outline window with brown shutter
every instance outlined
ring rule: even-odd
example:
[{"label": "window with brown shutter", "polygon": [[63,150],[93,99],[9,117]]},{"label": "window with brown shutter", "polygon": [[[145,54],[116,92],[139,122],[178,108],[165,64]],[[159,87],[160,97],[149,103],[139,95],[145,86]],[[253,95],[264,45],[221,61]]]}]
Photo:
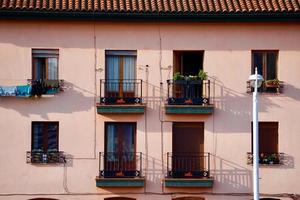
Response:
[{"label": "window with brown shutter", "polygon": [[[278,122],[259,122],[259,150],[260,154],[265,153],[278,153]],[[253,127],[252,129],[252,150],[253,148]]]}]

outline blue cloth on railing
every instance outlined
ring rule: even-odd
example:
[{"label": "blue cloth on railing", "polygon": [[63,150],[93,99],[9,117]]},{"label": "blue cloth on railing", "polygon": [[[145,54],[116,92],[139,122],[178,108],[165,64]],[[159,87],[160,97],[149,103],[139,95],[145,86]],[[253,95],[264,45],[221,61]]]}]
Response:
[{"label": "blue cloth on railing", "polygon": [[0,86],[0,96],[16,96],[16,86]]},{"label": "blue cloth on railing", "polygon": [[47,88],[47,89],[45,93],[45,94],[50,95],[55,94],[59,92],[59,89],[57,88]]},{"label": "blue cloth on railing", "polygon": [[31,85],[20,85],[22,86],[17,86],[16,89],[16,96],[21,97],[30,97],[31,95],[32,89]]}]

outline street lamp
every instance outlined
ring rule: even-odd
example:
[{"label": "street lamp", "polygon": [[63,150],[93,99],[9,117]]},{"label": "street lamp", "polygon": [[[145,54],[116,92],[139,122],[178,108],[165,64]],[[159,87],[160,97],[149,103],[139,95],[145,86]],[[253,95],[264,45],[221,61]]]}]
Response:
[{"label": "street lamp", "polygon": [[253,109],[252,113],[253,117],[253,163],[253,192],[254,200],[259,200],[259,140],[258,121],[258,104],[257,89],[261,86],[263,81],[263,77],[257,73],[257,68],[255,68],[255,74],[251,75],[250,75],[249,79],[251,87],[254,87],[253,98]]}]

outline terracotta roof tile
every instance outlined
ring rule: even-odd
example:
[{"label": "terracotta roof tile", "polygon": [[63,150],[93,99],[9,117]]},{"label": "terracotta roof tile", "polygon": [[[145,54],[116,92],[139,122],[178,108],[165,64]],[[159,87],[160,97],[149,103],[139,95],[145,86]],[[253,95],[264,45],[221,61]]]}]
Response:
[{"label": "terracotta roof tile", "polygon": [[132,0],[132,11],[134,12],[138,12],[138,4],[137,0]]},{"label": "terracotta roof tile", "polygon": [[234,13],[249,12],[253,13],[270,12],[280,13],[283,12],[300,12],[300,0],[0,0],[0,10],[7,10],[14,11],[12,10],[44,11],[49,11],[53,10],[57,12],[63,11],[74,12],[111,12],[120,13],[124,12],[133,13],[166,13],[170,12],[175,13],[187,12],[196,13],[203,13],[207,12],[214,13]]}]

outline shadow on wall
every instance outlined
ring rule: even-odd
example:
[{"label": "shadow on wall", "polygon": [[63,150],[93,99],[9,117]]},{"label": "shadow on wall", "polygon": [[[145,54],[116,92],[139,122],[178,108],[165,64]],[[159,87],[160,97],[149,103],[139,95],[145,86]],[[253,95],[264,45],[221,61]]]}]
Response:
[{"label": "shadow on wall", "polygon": [[211,174],[214,178],[214,183],[217,188],[219,184],[222,185],[222,190],[240,193],[251,193],[252,189],[252,171],[231,161],[222,158],[218,156],[212,155],[211,154],[213,162],[211,164]]},{"label": "shadow on wall", "polygon": [[287,83],[284,83],[283,94],[288,94],[288,96],[286,96],[294,100],[300,101],[300,89],[295,87],[294,86]]},{"label": "shadow on wall", "polygon": [[48,114],[54,113],[58,113],[62,114],[66,113],[73,113],[83,111],[87,111],[91,110],[94,106],[94,92],[81,88],[69,82],[65,82],[65,87],[64,91],[57,94],[53,96],[43,96],[39,98],[37,97],[28,98],[14,97],[0,97],[0,106],[6,109],[10,109],[14,110],[18,112],[23,116],[29,117],[31,114],[38,115],[45,120],[49,120]]},{"label": "shadow on wall", "polygon": [[[151,185],[148,187],[160,185],[162,184],[161,181],[164,177],[164,173],[162,173],[162,165],[163,165],[165,169],[166,165],[162,163],[163,162],[159,159],[155,158],[151,156],[148,156],[148,170],[146,176],[147,181],[148,181],[147,185]],[[147,162],[146,157],[146,155],[142,155],[145,157],[145,162]]]}]

